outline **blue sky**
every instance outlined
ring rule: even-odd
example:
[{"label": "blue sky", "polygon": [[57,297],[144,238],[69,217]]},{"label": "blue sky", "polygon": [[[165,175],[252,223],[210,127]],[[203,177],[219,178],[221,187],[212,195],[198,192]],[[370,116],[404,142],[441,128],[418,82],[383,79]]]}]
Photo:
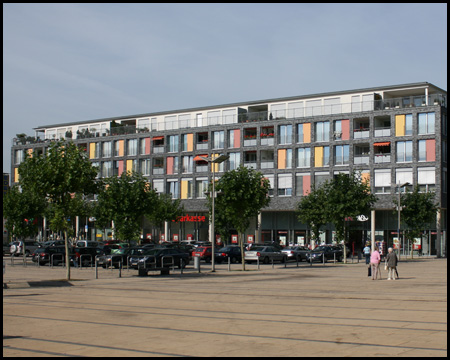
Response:
[{"label": "blue sky", "polygon": [[12,4],[3,4],[3,171],[10,173],[11,141],[18,132],[34,136],[33,128],[44,125],[109,117],[307,94],[427,81],[447,90],[447,4],[203,4]]}]

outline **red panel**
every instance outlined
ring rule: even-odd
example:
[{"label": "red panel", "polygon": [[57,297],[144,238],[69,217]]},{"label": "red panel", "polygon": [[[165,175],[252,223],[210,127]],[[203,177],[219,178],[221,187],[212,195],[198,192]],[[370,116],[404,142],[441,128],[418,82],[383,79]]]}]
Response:
[{"label": "red panel", "polygon": [[349,120],[341,120],[342,136],[342,140],[349,140],[350,138],[350,124]]},{"label": "red panel", "polygon": [[166,163],[167,169],[167,173],[168,175],[173,174],[173,165],[174,161],[173,157],[167,157],[167,165]]},{"label": "red panel", "polygon": [[149,138],[145,138],[145,154],[150,154],[151,143],[151,139]]},{"label": "red panel", "polygon": [[426,140],[426,161],[435,161],[435,140],[433,139],[429,139],[431,140]]},{"label": "red panel", "polygon": [[123,174],[124,166],[124,161],[122,160],[121,159],[118,163],[119,167],[118,165],[118,176],[121,176],[122,172]]},{"label": "red panel", "polygon": [[311,176],[309,175],[305,175],[307,176],[303,176],[303,195],[308,195],[308,194],[311,190]]},{"label": "red panel", "polygon": [[240,130],[238,129],[236,130],[234,130],[234,148],[240,148]]}]

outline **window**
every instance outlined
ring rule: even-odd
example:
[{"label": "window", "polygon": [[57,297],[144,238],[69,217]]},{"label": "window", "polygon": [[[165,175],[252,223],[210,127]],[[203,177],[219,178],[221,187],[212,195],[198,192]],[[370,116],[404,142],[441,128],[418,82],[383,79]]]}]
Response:
[{"label": "window", "polygon": [[234,170],[238,168],[240,164],[240,153],[238,152],[234,152],[236,153],[229,153],[229,161],[228,159],[229,165],[229,169],[227,170]]},{"label": "window", "polygon": [[412,135],[412,114],[406,114],[405,117],[405,135]]},{"label": "window", "polygon": [[314,174],[314,178],[315,188],[317,188],[319,187],[328,180],[330,179],[330,174],[327,172],[317,172]]},{"label": "window", "polygon": [[107,161],[102,163],[102,177],[109,177],[113,176],[113,172],[112,163],[111,161]]},{"label": "window", "polygon": [[185,173],[192,173],[193,171],[193,156],[183,156],[182,159],[182,172]]},{"label": "window", "polygon": [[182,134],[181,137],[182,151],[193,151],[193,134]]},{"label": "window", "polygon": [[191,179],[182,179],[181,182],[181,199],[189,199],[193,198],[193,180]]},{"label": "window", "polygon": [[310,163],[311,153],[310,148],[298,148],[297,151],[297,167],[310,167]]},{"label": "window", "polygon": [[15,165],[18,165],[22,163],[24,159],[24,150],[15,150],[15,158],[14,156]]},{"label": "window", "polygon": [[345,165],[349,164],[349,145],[338,145],[340,146],[335,146],[334,163],[336,165]]},{"label": "window", "polygon": [[175,156],[176,157],[167,157],[166,162],[166,174],[170,175],[174,174],[178,174],[178,172],[179,158]]},{"label": "window", "polygon": [[140,173],[147,176],[151,174],[150,170],[151,166],[151,159],[141,159],[140,162]]},{"label": "window", "polygon": [[224,131],[214,131],[213,134],[213,149],[223,149],[224,147]]},{"label": "window", "polygon": [[412,141],[400,141],[396,143],[396,161],[399,162],[412,162]]},{"label": "window", "polygon": [[158,193],[164,193],[164,180],[162,179],[154,179],[152,183],[154,190]]},{"label": "window", "polygon": [[428,140],[419,140],[418,143],[418,161],[435,161],[435,141],[434,139],[430,139]]},{"label": "window", "polygon": [[310,174],[298,174],[300,173],[296,174],[296,196],[306,196],[311,190],[311,178]]},{"label": "window", "polygon": [[120,154],[120,141],[122,140],[118,140],[114,141],[114,156],[123,156],[121,155]]},{"label": "window", "polygon": [[297,142],[300,143],[310,143],[311,141],[311,123],[303,123],[301,124],[297,124]]},{"label": "window", "polygon": [[436,113],[433,112],[429,113],[419,113],[418,116],[418,134],[434,134],[435,132],[435,114]]},{"label": "window", "polygon": [[291,144],[292,142],[292,125],[283,125],[279,126],[279,144],[283,145],[284,144]]},{"label": "window", "polygon": [[[398,168],[394,171],[396,172],[395,183],[397,185],[402,185],[408,182],[410,185],[405,186],[403,190],[399,190],[403,192],[407,187],[409,191],[411,188],[412,190],[413,178],[413,169],[411,168]],[[396,185],[395,192],[399,191],[398,190],[398,187]]]},{"label": "window", "polygon": [[291,196],[292,194],[292,175],[290,174],[279,174],[278,177],[278,196]]},{"label": "window", "polygon": [[90,159],[99,158],[100,142],[96,142],[94,143],[90,143],[89,146],[89,157]]},{"label": "window", "polygon": [[318,146],[320,147],[315,147],[315,167],[320,167],[329,166],[329,146]]},{"label": "window", "polygon": [[325,121],[327,122],[316,122],[315,125],[315,141],[329,141],[329,121]]},{"label": "window", "polygon": [[206,198],[206,194],[208,191],[208,179],[206,178],[197,178],[196,181],[196,198],[197,198],[201,199]]},{"label": "window", "polygon": [[375,169],[374,172],[375,180],[374,178],[375,184],[375,193],[382,194],[386,194],[390,193],[391,181],[391,170],[389,169]]},{"label": "window", "polygon": [[102,145],[102,156],[105,157],[111,157],[111,142],[103,142]]},{"label": "window", "polygon": [[336,120],[334,123],[334,139],[337,140],[342,140],[342,121],[340,120]]},{"label": "window", "polygon": [[179,184],[177,180],[168,180],[167,183],[167,188],[166,186],[167,192],[168,194],[172,194],[172,199],[178,199],[179,197]]},{"label": "window", "polygon": [[434,191],[435,189],[435,168],[427,167],[419,168],[421,167],[417,168],[418,174],[418,179],[419,191],[424,192]]},{"label": "window", "polygon": [[274,194],[274,175],[265,175],[265,178],[269,180],[269,189],[268,194],[271,198]]},{"label": "window", "polygon": [[178,152],[179,144],[179,139],[178,135],[170,135],[172,136],[168,136],[168,140],[169,150],[168,152],[172,153],[174,152]]},{"label": "window", "polygon": [[239,129],[236,129],[232,130],[228,130],[228,147],[231,148],[239,148],[240,146],[240,131]]},{"label": "window", "polygon": [[127,155],[129,156],[133,156],[137,155],[137,139],[131,139],[127,141]]}]

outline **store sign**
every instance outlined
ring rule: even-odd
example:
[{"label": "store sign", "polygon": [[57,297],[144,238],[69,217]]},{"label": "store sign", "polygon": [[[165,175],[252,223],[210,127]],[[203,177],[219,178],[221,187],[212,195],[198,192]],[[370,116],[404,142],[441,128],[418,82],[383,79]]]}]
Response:
[{"label": "store sign", "polygon": [[368,220],[369,218],[367,216],[363,215],[358,215],[357,217],[357,221],[359,221],[363,222]]},{"label": "store sign", "polygon": [[174,222],[205,222],[206,220],[206,216],[191,216],[188,215],[184,216],[180,216],[176,219],[178,220],[171,220]]}]

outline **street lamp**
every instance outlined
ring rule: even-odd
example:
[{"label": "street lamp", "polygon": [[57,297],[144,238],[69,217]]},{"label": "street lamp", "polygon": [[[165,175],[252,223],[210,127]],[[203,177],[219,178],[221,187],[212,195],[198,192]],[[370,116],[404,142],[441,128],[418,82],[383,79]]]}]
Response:
[{"label": "street lamp", "polygon": [[214,158],[212,157],[208,158],[201,156],[198,157],[205,161],[211,164],[213,176],[212,183],[213,184],[212,189],[212,217],[211,228],[210,239],[212,246],[212,254],[211,258],[212,264],[212,272],[216,271],[215,270],[215,231],[214,227],[215,215],[215,168],[214,164],[219,164],[223,162],[228,159],[229,159],[229,155],[222,155]]},{"label": "street lamp", "polygon": [[[411,185],[409,182],[405,182],[405,183],[400,185],[400,183],[397,184],[398,200],[398,232],[397,230],[398,238],[398,257],[400,261],[400,220],[401,204],[400,189],[406,186]],[[404,245],[404,241],[402,245],[403,247]]]}]

